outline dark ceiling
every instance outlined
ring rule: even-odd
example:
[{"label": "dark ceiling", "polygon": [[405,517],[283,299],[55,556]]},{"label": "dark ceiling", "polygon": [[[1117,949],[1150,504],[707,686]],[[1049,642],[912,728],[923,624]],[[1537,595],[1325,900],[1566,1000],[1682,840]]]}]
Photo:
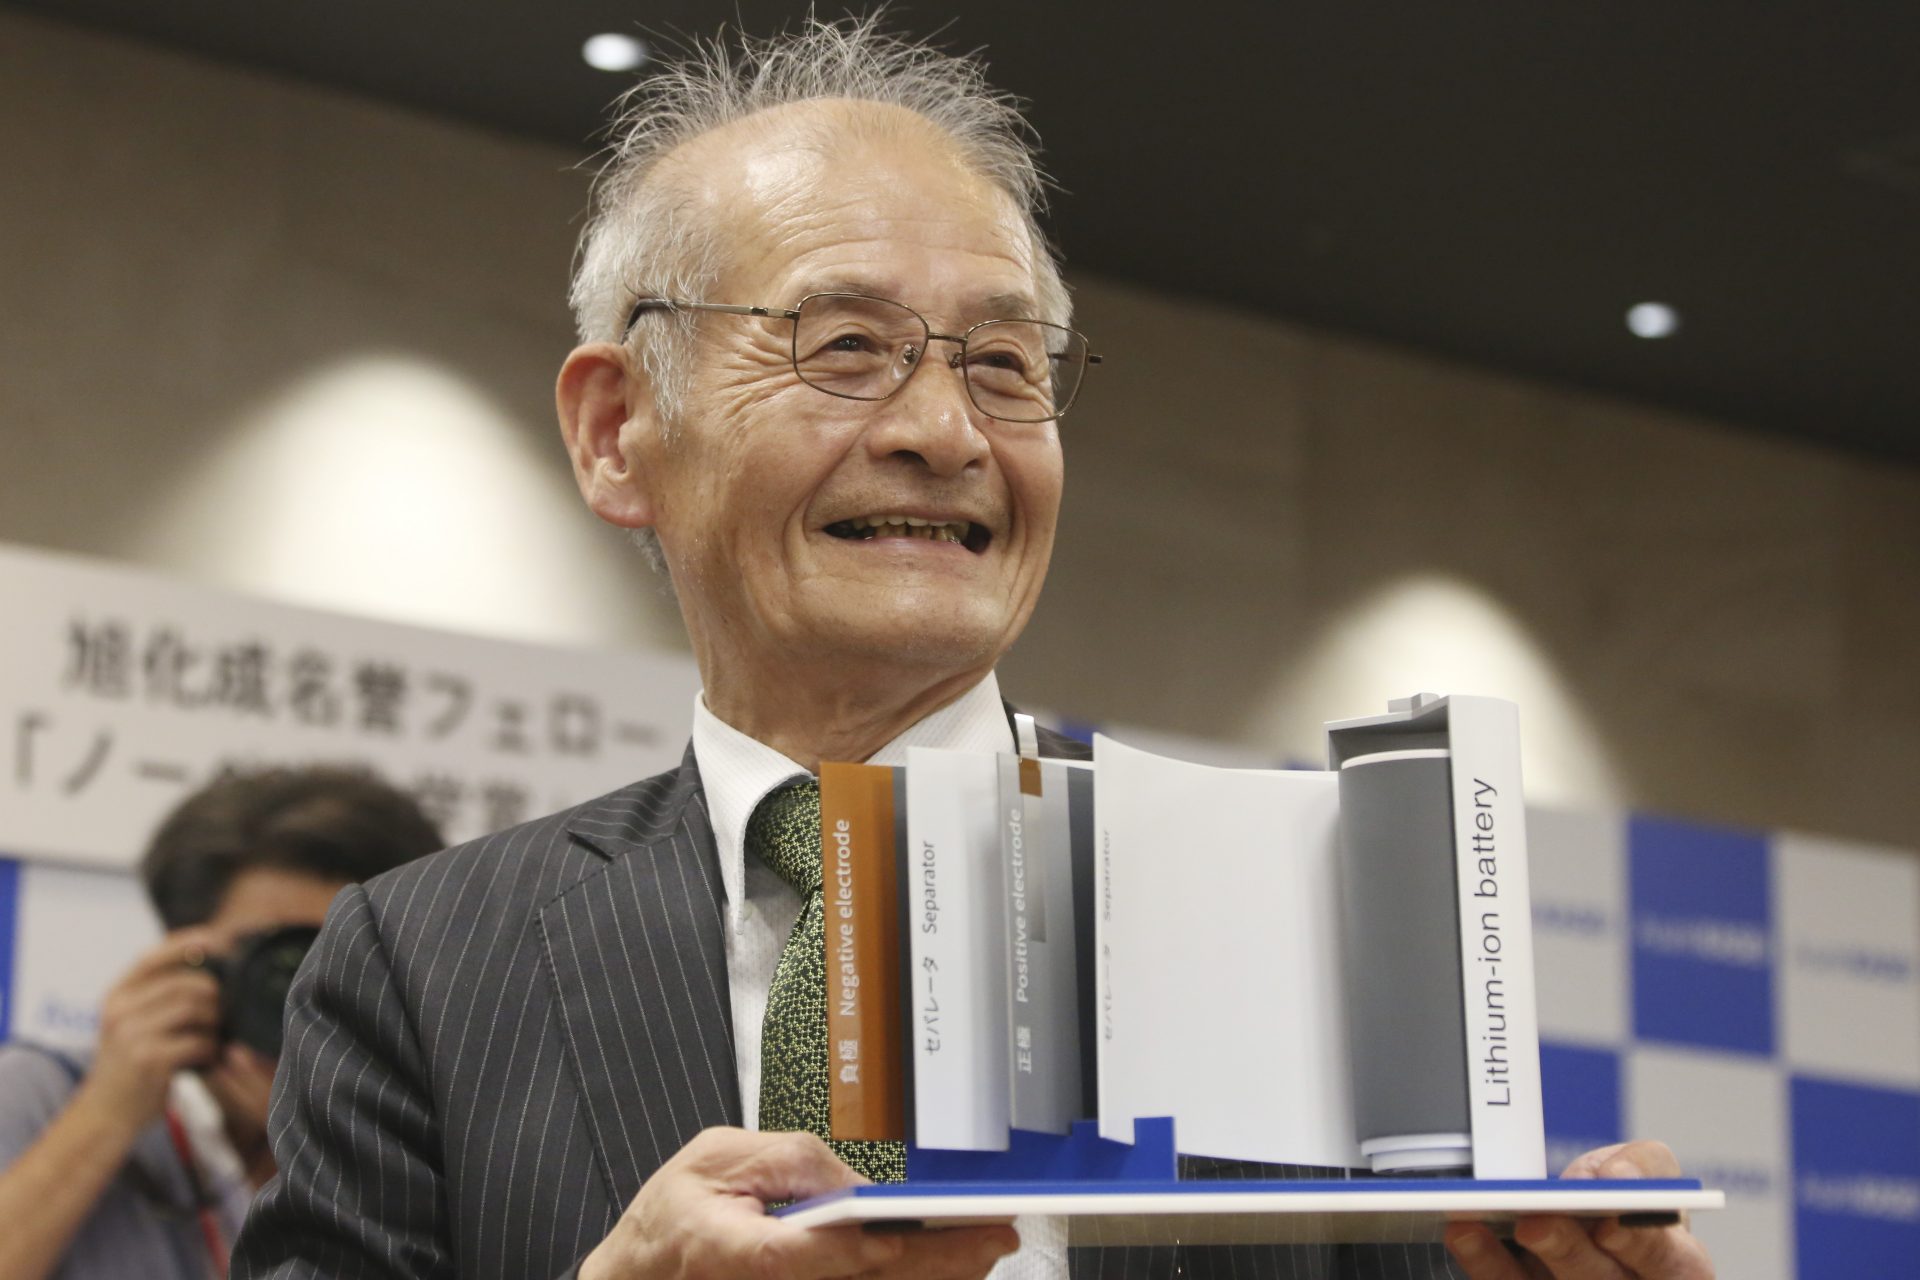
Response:
[{"label": "dark ceiling", "polygon": [[[1490,365],[1697,411],[1883,458],[1920,465],[1920,371],[1913,308],[1920,285],[1920,6],[1905,0],[1798,3],[1710,0],[1592,2],[1112,4],[1080,0],[969,0],[959,5],[895,4],[891,25],[962,50],[984,46],[997,83],[1026,97],[1061,188],[1049,226],[1076,267]],[[790,24],[807,6],[778,0],[508,3],[504,0],[4,0],[13,7],[299,77],[506,132],[587,149],[621,77],[588,69],[578,53],[586,35],[611,29],[667,38],[732,19],[759,33]],[[1675,337],[1651,343],[1626,331],[1626,308],[1647,298],[1673,303],[1684,319]]]}]

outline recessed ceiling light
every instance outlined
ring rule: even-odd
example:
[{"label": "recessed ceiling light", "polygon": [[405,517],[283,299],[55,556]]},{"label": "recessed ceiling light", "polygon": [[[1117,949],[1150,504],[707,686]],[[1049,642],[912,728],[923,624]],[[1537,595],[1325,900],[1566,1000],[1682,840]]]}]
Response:
[{"label": "recessed ceiling light", "polygon": [[1632,333],[1643,339],[1661,339],[1671,335],[1679,328],[1680,318],[1676,310],[1667,304],[1656,302],[1642,302],[1631,307],[1626,314],[1626,325]]},{"label": "recessed ceiling light", "polygon": [[644,64],[649,54],[645,42],[624,33],[601,33],[588,38],[582,46],[582,56],[589,65],[599,70],[611,72],[624,72],[633,70]]}]

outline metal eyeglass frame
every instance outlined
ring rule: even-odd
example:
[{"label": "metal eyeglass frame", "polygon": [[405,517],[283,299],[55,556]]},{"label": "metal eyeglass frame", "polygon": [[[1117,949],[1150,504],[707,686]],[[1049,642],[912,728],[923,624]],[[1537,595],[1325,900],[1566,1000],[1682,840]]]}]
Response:
[{"label": "metal eyeglass frame", "polygon": [[[625,334],[629,334],[642,315],[651,311],[698,311],[779,319],[796,322],[789,350],[790,362],[801,381],[820,393],[871,404],[893,397],[907,384],[924,360],[915,360],[906,377],[901,378],[884,396],[860,396],[827,389],[808,379],[801,369],[797,345],[800,310],[815,298],[849,298],[895,306],[918,319],[929,342],[937,339],[958,344],[961,349],[948,358],[948,367],[962,370],[962,383],[971,404],[983,414],[998,421],[1034,424],[1062,419],[1076,400],[1085,379],[1085,367],[1066,403],[1057,407],[1053,413],[1041,418],[1008,418],[985,409],[976,398],[971,380],[965,376],[963,365],[967,343],[974,332],[988,325],[1003,323],[1027,323],[1044,325],[1073,334],[1086,347],[1090,346],[1085,335],[1069,327],[1021,317],[1006,317],[979,322],[959,336],[934,331],[923,315],[895,300],[876,296],[833,291],[810,294],[800,300],[799,308],[788,308],[700,302],[646,296],[635,301],[627,319]],[[1088,367],[1102,363],[1102,357],[1088,349],[1083,364]]]}]

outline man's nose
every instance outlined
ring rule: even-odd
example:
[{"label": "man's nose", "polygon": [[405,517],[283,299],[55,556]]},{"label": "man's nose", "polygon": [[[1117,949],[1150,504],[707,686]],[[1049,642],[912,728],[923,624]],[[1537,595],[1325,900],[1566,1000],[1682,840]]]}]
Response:
[{"label": "man's nose", "polygon": [[903,387],[882,403],[879,418],[868,435],[869,447],[877,456],[912,455],[940,476],[957,476],[990,453],[990,443],[985,433],[985,418],[971,402],[964,380],[964,369],[937,347],[918,356],[918,365]]}]

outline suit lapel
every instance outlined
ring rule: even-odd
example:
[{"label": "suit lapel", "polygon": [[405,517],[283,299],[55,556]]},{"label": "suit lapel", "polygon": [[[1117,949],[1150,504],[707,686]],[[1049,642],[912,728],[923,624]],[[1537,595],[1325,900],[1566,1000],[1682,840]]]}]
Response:
[{"label": "suit lapel", "polygon": [[679,769],[616,793],[579,811],[567,824],[571,839],[599,854],[604,862],[542,906],[541,929],[564,1036],[603,1175],[614,1203],[624,1206],[650,1174],[705,1126],[740,1124],[717,862],[691,749]]},{"label": "suit lapel", "polygon": [[[714,842],[691,746],[680,768],[622,790],[580,809],[567,821],[569,838],[599,856],[599,864],[542,906],[539,923],[570,1066],[582,1097],[601,1174],[614,1204],[625,1206],[648,1176],[704,1127],[742,1123],[722,925],[724,907]],[[1087,746],[1041,728],[1042,754],[1068,758],[1090,757]]]}]

